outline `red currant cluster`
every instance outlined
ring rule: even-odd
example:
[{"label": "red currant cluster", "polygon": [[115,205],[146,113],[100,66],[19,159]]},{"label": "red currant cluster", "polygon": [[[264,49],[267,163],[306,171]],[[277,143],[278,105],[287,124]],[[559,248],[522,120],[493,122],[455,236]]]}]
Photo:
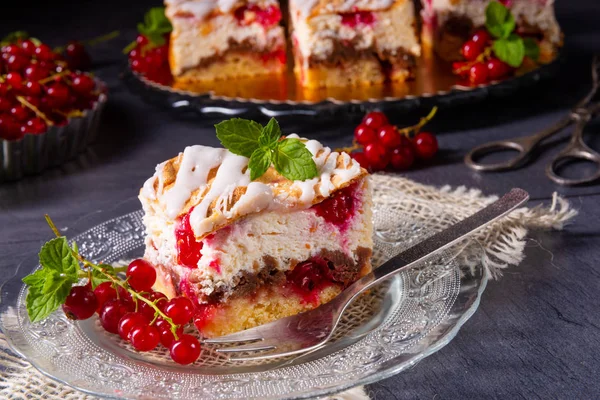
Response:
[{"label": "red currant cluster", "polygon": [[201,349],[200,343],[196,337],[183,333],[183,328],[191,321],[195,311],[193,303],[187,297],[176,297],[170,300],[163,294],[151,289],[156,280],[156,269],[144,260],[138,259],[131,262],[127,268],[126,274],[127,278],[126,283],[117,278],[101,283],[92,290],[91,285],[73,286],[63,306],[63,310],[70,319],[81,320],[90,318],[94,313],[98,313],[102,327],[110,333],[118,334],[138,351],[150,351],[155,349],[159,343],[169,349],[171,357],[175,362],[185,365],[192,363],[198,359]]},{"label": "red currant cluster", "polygon": [[484,29],[478,29],[469,40],[464,43],[461,49],[461,53],[466,61],[462,61],[453,63],[453,72],[468,81],[469,84],[474,85],[484,84],[496,80],[501,79],[513,73],[514,69],[506,63],[500,60],[492,55],[491,46],[492,36]]},{"label": "red currant cluster", "polygon": [[63,126],[68,123],[68,118],[81,116],[84,110],[93,108],[99,94],[94,79],[89,75],[79,72],[72,72],[75,67],[89,66],[89,57],[80,44],[71,43],[66,48],[64,57],[45,44],[33,39],[19,39],[13,43],[7,44],[0,49],[0,138],[7,140],[19,140],[26,134],[42,134],[52,125]]},{"label": "red currant cluster", "polygon": [[[364,151],[352,152],[351,156],[365,168],[373,172],[384,170],[390,166],[396,170],[405,170],[411,167],[417,159],[426,160],[430,159],[438,152],[438,144],[434,135],[427,132],[419,132],[420,128],[435,114],[435,109],[418,124],[412,127],[400,129],[390,124],[385,114],[378,111],[368,113],[354,132],[355,145],[348,150],[353,150],[363,147]],[[414,133],[413,138],[409,138],[410,133]]]},{"label": "red currant cluster", "polygon": [[160,84],[167,85],[171,83],[172,77],[168,60],[170,34],[164,34],[165,44],[158,46],[154,46],[145,35],[139,34],[136,39],[135,46],[129,53],[129,62],[132,70],[144,76],[149,80]]}]

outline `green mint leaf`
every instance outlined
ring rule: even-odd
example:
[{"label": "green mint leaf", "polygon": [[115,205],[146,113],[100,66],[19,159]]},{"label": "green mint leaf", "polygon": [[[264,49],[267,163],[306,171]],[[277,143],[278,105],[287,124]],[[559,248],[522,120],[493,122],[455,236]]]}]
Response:
[{"label": "green mint leaf", "polygon": [[152,45],[159,46],[165,44],[165,40],[164,35],[172,31],[172,26],[165,14],[165,7],[154,7],[148,10],[144,16],[144,22],[137,25],[138,32],[146,36]]},{"label": "green mint leaf", "polygon": [[310,152],[302,142],[298,139],[288,138],[278,142],[277,146],[273,154],[273,163],[276,170],[282,175],[288,179],[293,180],[306,180],[316,177],[318,174],[317,168]]},{"label": "green mint leaf", "polygon": [[45,293],[44,294],[42,286],[29,286],[28,293],[26,299],[26,306],[29,317],[32,323],[40,321],[47,317],[64,303],[71,289],[72,283],[69,279],[62,277],[61,281],[56,281],[52,288]]},{"label": "green mint leaf", "polygon": [[45,282],[47,278],[52,272],[50,269],[42,268],[23,278],[22,281],[29,286],[38,286],[43,287]]},{"label": "green mint leaf", "polygon": [[523,42],[525,50],[525,55],[535,61],[539,61],[538,60],[540,56],[540,49],[538,44],[536,40],[530,37],[525,37],[527,38],[523,38]]},{"label": "green mint leaf", "polygon": [[[99,285],[104,282],[110,281],[110,279],[105,276],[95,269],[92,269],[92,277],[91,282],[93,290],[94,289]],[[116,277],[116,274],[113,266],[106,264],[99,264],[98,266],[104,269],[110,275]]]},{"label": "green mint leaf", "polygon": [[262,134],[263,128],[260,124],[254,121],[238,118],[227,120],[215,125],[217,136],[223,146],[233,153],[250,158],[255,150],[259,147],[259,138]]},{"label": "green mint leaf", "polygon": [[493,1],[488,4],[485,11],[486,19],[485,25],[488,31],[496,38],[508,38],[511,33],[515,28],[516,24],[515,20],[509,9],[499,2],[497,1]]},{"label": "green mint leaf", "polygon": [[47,270],[48,272],[44,283],[41,290],[42,294],[46,294],[50,293],[55,290],[56,287],[61,285],[68,281],[72,284],[77,282],[70,280],[67,276],[62,276],[58,272],[51,270]]},{"label": "green mint leaf", "polygon": [[65,237],[60,237],[51,240],[43,246],[39,254],[40,264],[45,268],[51,269],[76,281],[78,277],[78,272],[80,269],[79,264],[72,252]]},{"label": "green mint leaf", "polygon": [[16,31],[10,33],[3,37],[1,41],[0,40],[0,45],[3,46],[17,42],[18,39],[24,40],[29,38],[29,36],[28,32],[24,31]]},{"label": "green mint leaf", "polygon": [[267,171],[270,166],[272,162],[271,156],[272,150],[264,147],[260,147],[255,150],[250,158],[249,164],[248,166],[250,170],[250,177],[252,181],[253,181],[261,177]]},{"label": "green mint leaf", "polygon": [[525,55],[525,46],[522,38],[515,34],[511,34],[508,38],[494,41],[492,48],[495,55],[502,61],[515,68],[519,67],[522,63]]},{"label": "green mint leaf", "polygon": [[259,138],[259,145],[262,147],[266,147],[272,149],[276,147],[278,141],[281,136],[281,130],[279,124],[275,118],[271,118],[267,125],[263,128],[261,136]]}]

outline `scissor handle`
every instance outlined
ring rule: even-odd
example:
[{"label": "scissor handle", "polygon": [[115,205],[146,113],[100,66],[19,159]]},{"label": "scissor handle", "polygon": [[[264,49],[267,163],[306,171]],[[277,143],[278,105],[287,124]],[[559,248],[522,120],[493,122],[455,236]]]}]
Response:
[{"label": "scissor handle", "polygon": [[[546,173],[549,178],[556,183],[561,185],[572,186],[590,183],[596,180],[600,179],[600,154],[587,146],[583,140],[583,132],[585,127],[591,118],[591,113],[579,110],[578,114],[574,114],[574,117],[577,118],[577,123],[574,129],[571,140],[565,149],[564,149],[546,166]],[[576,179],[566,178],[559,175],[558,170],[561,164],[569,160],[582,160],[589,161],[596,164],[597,170],[593,175],[583,178]]]},{"label": "scissor handle", "polygon": [[[464,160],[466,165],[471,168],[478,171],[500,171],[512,169],[521,165],[529,156],[532,150],[539,141],[537,137],[530,136],[528,137],[496,141],[484,144],[474,148],[466,155]],[[518,153],[513,157],[506,161],[490,164],[477,162],[476,160],[487,154],[501,151],[503,150],[516,150]]]}]

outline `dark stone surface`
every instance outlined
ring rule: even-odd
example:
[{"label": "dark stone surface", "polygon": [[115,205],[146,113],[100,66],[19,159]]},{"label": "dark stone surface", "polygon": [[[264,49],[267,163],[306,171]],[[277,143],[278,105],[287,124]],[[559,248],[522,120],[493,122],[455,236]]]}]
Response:
[{"label": "dark stone surface", "polygon": [[[580,213],[574,224],[559,232],[533,233],[526,251],[526,260],[518,267],[510,269],[500,281],[490,283],[483,297],[480,309],[448,346],[406,372],[368,387],[376,399],[414,398],[425,399],[501,398],[599,398],[600,388],[596,375],[600,369],[600,275],[597,265],[599,257],[600,185],[575,188],[559,188],[544,177],[544,166],[561,147],[549,148],[525,168],[512,172],[482,175],[469,170],[462,164],[462,157],[473,146],[494,139],[511,137],[534,132],[557,120],[588,89],[590,55],[600,49],[600,10],[594,1],[563,1],[557,3],[558,15],[566,33],[567,60],[556,78],[508,99],[490,99],[480,104],[441,111],[429,128],[438,134],[442,152],[434,164],[405,174],[412,179],[428,184],[476,187],[489,194],[505,192],[516,185],[528,190],[534,200],[547,202],[554,190],[569,198]],[[16,265],[50,237],[42,215],[48,212],[60,226],[67,226],[80,217],[100,209],[110,209],[114,204],[135,196],[141,184],[151,173],[156,163],[173,156],[189,144],[217,145],[212,124],[219,121],[172,113],[148,105],[127,90],[118,78],[124,59],[120,51],[134,35],[132,29],[146,8],[160,2],[123,2],[111,1],[45,2],[34,12],[27,1],[12,5],[23,9],[0,15],[0,35],[18,29],[25,29],[56,46],[71,38],[86,39],[117,29],[123,31],[120,38],[98,46],[92,50],[97,75],[109,83],[110,97],[98,142],[81,158],[65,166],[19,182],[0,185],[0,279],[10,276]],[[317,121],[282,121],[283,130],[316,137],[333,146],[350,143],[354,122],[349,120],[321,123]],[[588,144],[600,150],[599,125],[594,123],[587,131]],[[418,120],[419,116],[393,116],[394,122],[407,123]]]}]

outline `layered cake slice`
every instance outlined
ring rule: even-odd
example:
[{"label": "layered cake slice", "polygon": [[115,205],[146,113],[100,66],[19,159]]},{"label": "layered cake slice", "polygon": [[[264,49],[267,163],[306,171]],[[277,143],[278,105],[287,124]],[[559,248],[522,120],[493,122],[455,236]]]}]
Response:
[{"label": "layered cake slice", "polygon": [[247,77],[284,72],[286,66],[285,37],[283,28],[279,25],[281,14],[278,2],[274,0],[165,0],[166,14],[173,27],[170,40],[169,59],[170,67],[176,83],[189,83]]},{"label": "layered cake slice", "polygon": [[292,27],[292,39],[295,61],[295,69],[302,86],[312,88],[338,86],[380,84],[386,80],[403,81],[411,76],[416,57],[420,56],[420,48],[417,32],[415,10],[412,0],[335,0],[331,1],[319,0],[290,0],[290,11]]},{"label": "layered cake slice", "polygon": [[155,174],[144,185],[139,195],[145,212],[144,221],[147,232],[145,258],[156,266],[158,273],[158,289],[170,296],[185,295],[197,305],[195,323],[203,336],[212,337],[235,332],[312,309],[332,299],[346,287],[371,270],[372,234],[371,195],[367,172],[347,154],[334,152],[313,140],[300,139],[310,152],[317,168],[317,177],[303,181],[286,179],[271,166],[257,179],[251,182],[248,158],[234,154],[225,149],[200,146],[188,147],[176,157],[157,166]]},{"label": "layered cake slice", "polygon": [[[422,40],[425,53],[430,53],[433,49],[443,60],[454,61],[461,59],[460,48],[477,29],[484,27],[486,20],[486,9],[491,1],[488,0],[422,0],[423,7],[421,12],[423,20]],[[510,10],[516,23],[516,33],[521,36],[537,38],[540,49],[539,61],[548,62],[555,58],[557,48],[562,45],[562,34],[554,13],[554,0],[504,0],[500,2]]]}]

